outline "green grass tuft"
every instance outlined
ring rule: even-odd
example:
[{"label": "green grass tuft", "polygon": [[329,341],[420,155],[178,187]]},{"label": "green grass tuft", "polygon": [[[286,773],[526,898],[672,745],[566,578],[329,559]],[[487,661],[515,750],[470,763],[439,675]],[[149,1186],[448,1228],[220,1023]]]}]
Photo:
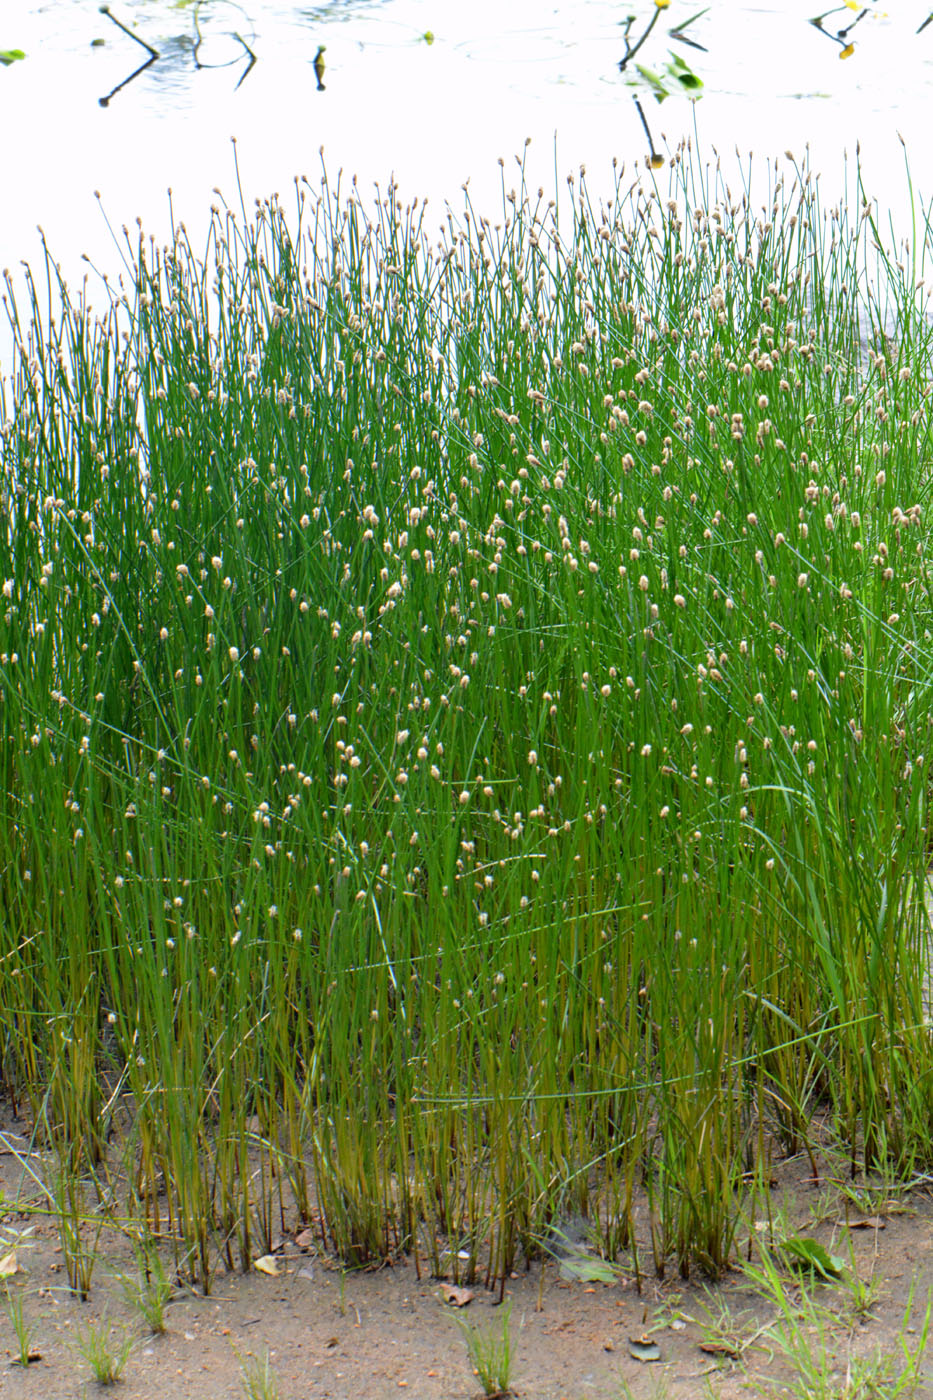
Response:
[{"label": "green grass tuft", "polygon": [[7,287],[17,360],[0,393],[0,961],[5,1009],[0,1066],[74,1175],[124,1151],[130,1211],[180,1240],[178,1265],[207,1287],[219,1254],[242,1269],[271,1248],[285,1204],[322,1211],[326,1242],[354,1266],[424,1240],[465,1242],[471,1264],[501,1279],[562,1212],[590,1217],[608,1259],[633,1244],[633,1193],[647,1185],[654,1269],[719,1273],[731,1259],[744,1181],[783,1151],[811,1151],[816,1109],[851,1163],[905,1174],[933,1163],[927,890],[933,619],[926,541],[931,475],[931,332],[921,291],[929,228],[904,252],[886,247],[871,203],[823,210],[812,171],[788,164],[760,209],[684,148],[659,186],[617,170],[612,202],[594,206],[582,175],[555,205],[517,179],[494,223],[467,206],[435,233],[425,206],[390,189],[368,208],[354,187],[297,185],[295,208],[217,209],[203,251],[178,223],[167,248],[141,238],[96,313],[48,259],[21,309]]}]

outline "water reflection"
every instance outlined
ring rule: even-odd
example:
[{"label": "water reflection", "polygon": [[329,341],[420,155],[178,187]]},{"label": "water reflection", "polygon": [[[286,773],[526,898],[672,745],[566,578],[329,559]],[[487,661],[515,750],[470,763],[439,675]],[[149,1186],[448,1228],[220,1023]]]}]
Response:
[{"label": "water reflection", "polygon": [[[100,5],[99,12],[146,53],[147,57],[97,100],[102,108],[108,107],[115,96],[151,70],[150,75],[167,94],[180,87],[180,75],[229,68],[238,74],[233,90],[240,89],[260,58],[256,27],[247,10],[235,0],[199,0],[183,13],[190,15],[190,31],[163,35],[159,25],[161,5],[153,4],[132,27],[108,5]],[[340,0],[336,3],[297,8],[289,18],[293,29],[319,30],[322,24],[345,23],[365,12],[372,12],[391,0]],[[327,91],[324,81],[326,44],[318,43],[311,62],[318,92]],[[274,30],[271,35],[273,60],[279,55]],[[90,47],[105,47],[106,39],[95,38]],[[434,34],[426,33],[421,37],[433,43]],[[150,32],[154,41],[145,36]]]},{"label": "water reflection", "polygon": [[107,108],[111,100],[122,88],[126,87],[160,59],[159,52],[116,17],[107,5],[102,5],[99,12],[106,16],[124,33],[147,52],[149,56],[137,69],[121,82],[114,87],[108,94],[99,99],[99,106]]},{"label": "water reflection", "polygon": [[[132,26],[117,14],[109,4],[100,6],[98,11],[148,56],[97,100],[100,107],[107,108],[116,96],[148,73],[166,98],[186,87],[186,77],[206,70],[233,69],[237,76],[233,91],[240,89],[267,48],[274,63],[282,55],[276,23],[269,24],[270,15],[264,15],[267,45],[257,37],[256,27],[248,12],[237,0],[198,0],[184,11],[176,0],[175,18],[179,12],[190,16],[190,30],[166,35],[160,32],[160,12],[165,8],[156,2]],[[278,17],[298,34],[291,34],[291,40],[305,38],[303,30],[320,32],[322,25],[347,22],[364,14],[371,20],[374,12],[389,5],[392,0],[338,0],[334,3],[311,7],[301,7]],[[325,93],[326,45],[319,42],[310,62],[318,92]],[[416,37],[429,45],[434,42],[434,33],[426,30]],[[92,48],[106,47],[104,38],[94,38]],[[372,35],[358,46],[373,45]]]},{"label": "water reflection", "polygon": [[840,46],[839,58],[844,59],[851,57],[855,51],[855,43],[849,38],[857,26],[869,12],[868,6],[861,10],[848,24],[834,32],[830,32],[825,26],[825,22],[829,17],[850,12],[848,6],[836,6],[824,14],[812,18],[811,22],[826,38]]},{"label": "water reflection", "polygon": [[[736,5],[730,18],[718,7],[695,8],[668,0],[645,0],[621,15],[611,0],[583,0],[575,13],[560,4],[544,16],[537,7],[523,16],[523,0],[510,8],[476,0],[473,24],[448,15],[442,39],[477,65],[497,61],[511,67],[510,88],[518,85],[517,74],[530,64],[546,64],[537,81],[564,85],[611,81],[605,58],[610,45],[618,56],[614,65],[627,85],[661,102],[671,94],[696,98],[727,75],[733,80],[736,60],[751,71],[750,53],[761,48],[741,32],[751,6]],[[100,12],[147,56],[98,100],[103,107],[145,74],[168,98],[181,87],[180,79],[206,70],[229,69],[236,75],[231,90],[239,90],[259,62],[280,63],[286,44],[293,57],[305,51],[314,73],[318,93],[328,90],[324,80],[327,31],[352,31],[357,53],[373,48],[397,50],[420,40],[432,45],[436,35],[418,24],[427,11],[414,0],[335,0],[321,5],[244,5],[238,0],[197,0],[185,6],[158,0],[124,0],[121,13],[104,4]],[[865,56],[877,60],[877,40],[882,32],[903,45],[925,32],[933,17],[925,8],[911,20],[904,10],[893,19],[872,0],[860,7],[846,0],[808,18],[798,13],[758,11],[759,16],[779,23],[783,34],[772,36],[772,43],[783,42],[798,60],[782,69],[791,77],[805,68],[806,51],[801,32],[805,26],[831,45],[835,58],[854,58],[865,35]],[[352,66],[342,64],[344,82],[352,76]],[[186,30],[172,29],[184,18]]]},{"label": "water reflection", "polygon": [[296,17],[310,24],[316,25],[322,22],[348,21],[356,17],[361,13],[389,5],[392,0],[329,0],[329,2],[311,6],[301,5],[295,7]]},{"label": "water reflection", "polygon": [[664,165],[664,156],[655,149],[654,139],[640,100],[636,95],[635,100],[635,106],[643,128],[648,141],[649,149],[648,162],[651,168],[658,169]]},{"label": "water reflection", "polygon": [[[628,15],[623,22],[623,38],[626,45],[626,51],[618,65],[620,72],[625,72],[632,61],[651,36],[666,6],[656,6],[640,33],[637,32],[637,15]],[[695,40],[686,36],[686,28],[702,18],[703,12],[698,12],[668,31],[671,38],[705,53],[707,48]],[[636,38],[632,39],[633,30],[636,30]]]},{"label": "water reflection", "polygon": [[[853,33],[866,17],[871,16],[875,18],[888,16],[876,8],[876,0],[874,0],[860,8],[857,4],[844,0],[844,3],[838,4],[821,14],[811,18],[810,23],[832,42],[838,45],[840,50],[838,57],[844,59],[852,57],[856,49],[856,44],[852,37]],[[933,20],[932,12],[917,27],[916,34],[922,33]],[[847,22],[837,29],[833,30],[828,26],[829,21],[836,22],[847,17]]]},{"label": "water reflection", "polygon": [[904,198],[903,160],[895,132],[904,134],[915,184],[933,189],[933,157],[926,103],[933,79],[932,0],[866,0],[861,6],[826,0],[669,0],[549,0],[469,0],[333,0],[320,4],[270,0],[110,0],[110,15],[99,13],[98,0],[3,0],[0,41],[26,51],[26,59],[0,68],[0,130],[16,133],[0,146],[5,194],[0,233],[0,268],[36,258],[35,225],[42,222],[56,257],[72,270],[86,251],[104,268],[113,254],[91,191],[99,188],[116,225],[140,215],[148,230],[165,230],[167,186],[172,185],[181,216],[199,228],[206,221],[215,185],[229,190],[234,177],[229,137],[236,136],[248,199],[284,189],[325,150],[327,169],[357,175],[365,186],[394,172],[404,192],[454,201],[467,178],[478,207],[499,207],[497,157],[509,158],[531,136],[535,180],[551,189],[574,164],[609,172],[613,158],[659,166],[696,126],[705,149],[772,152],[811,144],[811,162],[840,194],[845,152],[860,144],[868,185],[886,206]]},{"label": "water reflection", "polygon": [[[246,11],[234,0],[197,0],[191,11],[192,31],[171,36],[157,49],[138,31],[128,26],[106,5],[100,6],[100,12],[148,54],[148,58],[99,100],[99,106],[106,108],[116,95],[156,64],[161,65],[157,76],[168,86],[172,86],[172,79],[179,71],[216,69],[237,66],[242,68],[235,88],[240,87],[256,63],[257,57],[251,45],[256,43],[256,35]],[[224,29],[215,23],[218,13],[216,6],[225,14],[220,26],[231,17],[225,13],[229,9],[239,21],[240,29]],[[231,42],[234,50],[232,57],[223,57],[223,50],[230,47]],[[250,34],[249,41],[243,37],[242,28]],[[210,11],[202,8],[205,4],[211,5]]]},{"label": "water reflection", "polygon": [[[228,38],[233,41],[233,55],[226,59],[216,52],[217,44],[211,41],[211,29],[206,11],[202,21],[202,0],[198,0],[193,10],[193,20],[196,36],[192,57],[197,70],[216,68],[234,67],[241,63],[245,55],[247,61],[239,76],[236,87],[241,87],[257,61],[257,57],[251,45],[256,43],[256,34],[246,11],[232,0],[227,0],[227,4],[240,11],[242,18],[239,28],[229,30]],[[205,33],[210,57],[204,57]],[[210,17],[214,17],[218,12],[211,6]]]}]

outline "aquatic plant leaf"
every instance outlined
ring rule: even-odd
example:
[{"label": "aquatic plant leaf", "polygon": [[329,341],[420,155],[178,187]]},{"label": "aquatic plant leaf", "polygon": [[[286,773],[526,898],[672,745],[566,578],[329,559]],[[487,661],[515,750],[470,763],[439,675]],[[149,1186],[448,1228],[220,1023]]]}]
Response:
[{"label": "aquatic plant leaf", "polygon": [[810,1237],[793,1237],[784,1241],[782,1248],[790,1263],[795,1266],[811,1270],[827,1281],[831,1281],[840,1278],[845,1268],[844,1261],[837,1256],[831,1255],[822,1244]]},{"label": "aquatic plant leaf", "polygon": [[636,64],[636,71],[652,89],[659,103],[670,95],[670,90],[658,74],[640,64]]},{"label": "aquatic plant leaf", "polygon": [[707,6],[692,15],[688,18],[679,22],[675,30],[670,31],[672,37],[679,37],[686,28],[704,16],[709,12],[711,7]]},{"label": "aquatic plant leaf", "polygon": [[675,84],[683,91],[688,94],[697,93],[704,87],[703,82],[680,55],[671,54],[671,60],[666,66],[666,71]]},{"label": "aquatic plant leaf", "polygon": [[15,62],[24,59],[26,55],[23,50],[15,49],[8,49],[6,50],[0,49],[0,65],[9,66]]},{"label": "aquatic plant leaf", "polygon": [[583,1282],[612,1284],[618,1280],[620,1273],[619,1267],[599,1256],[586,1244],[581,1241],[570,1239],[563,1231],[552,1225],[546,1238],[542,1240],[543,1247],[559,1262],[561,1279]]},{"label": "aquatic plant leaf", "polygon": [[566,1255],[560,1259],[560,1275],[562,1279],[590,1283],[600,1282],[607,1284],[615,1283],[619,1276],[619,1269],[608,1261],[581,1250]]}]

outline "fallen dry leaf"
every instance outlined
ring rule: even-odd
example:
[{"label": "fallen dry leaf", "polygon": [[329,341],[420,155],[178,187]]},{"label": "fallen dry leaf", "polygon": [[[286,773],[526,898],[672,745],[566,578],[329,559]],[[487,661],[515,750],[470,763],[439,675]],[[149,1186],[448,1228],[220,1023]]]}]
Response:
[{"label": "fallen dry leaf", "polygon": [[707,1354],[725,1356],[734,1360],[738,1360],[740,1354],[736,1348],[725,1342],[701,1342],[698,1349]]},{"label": "fallen dry leaf", "polygon": [[253,1260],[253,1268],[260,1272],[273,1277],[278,1276],[284,1272],[284,1270],[279,1260],[271,1255],[265,1255]]},{"label": "fallen dry leaf", "polygon": [[10,1250],[0,1257],[0,1278],[7,1278],[12,1276],[18,1272],[19,1267],[15,1250]]},{"label": "fallen dry leaf", "polygon": [[462,1288],[452,1284],[441,1283],[441,1291],[445,1302],[453,1306],[462,1307],[468,1305],[475,1295],[470,1288]]},{"label": "fallen dry leaf", "polygon": [[652,1362],[659,1362],[661,1358],[660,1350],[656,1342],[648,1334],[640,1337],[629,1338],[628,1346],[629,1354],[636,1360],[647,1363]]},{"label": "fallen dry leaf", "polygon": [[314,1243],[314,1237],[311,1228],[306,1228],[297,1235],[294,1242],[297,1247],[301,1249],[307,1249],[312,1247]]},{"label": "fallen dry leaf", "polygon": [[27,1352],[24,1360],[17,1357],[11,1361],[11,1365],[21,1365],[28,1366],[42,1360],[42,1354],[38,1349],[30,1348]]},{"label": "fallen dry leaf", "polygon": [[886,1228],[886,1223],[885,1219],[879,1216],[872,1216],[861,1219],[850,1221],[848,1226],[852,1229],[882,1229]]}]

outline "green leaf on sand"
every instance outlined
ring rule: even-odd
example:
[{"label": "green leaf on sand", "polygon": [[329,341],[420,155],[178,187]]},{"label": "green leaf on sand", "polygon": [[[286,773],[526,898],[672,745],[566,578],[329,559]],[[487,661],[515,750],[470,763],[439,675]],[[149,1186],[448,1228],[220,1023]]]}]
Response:
[{"label": "green leaf on sand", "polygon": [[579,1282],[613,1284],[617,1282],[620,1275],[618,1267],[612,1263],[587,1252],[582,1250],[562,1256],[560,1260],[560,1278]]},{"label": "green leaf on sand", "polygon": [[810,1237],[793,1237],[783,1242],[782,1249],[790,1264],[799,1269],[808,1270],[827,1281],[834,1281],[841,1277],[845,1267],[844,1261],[837,1256],[830,1254],[822,1244]]}]

